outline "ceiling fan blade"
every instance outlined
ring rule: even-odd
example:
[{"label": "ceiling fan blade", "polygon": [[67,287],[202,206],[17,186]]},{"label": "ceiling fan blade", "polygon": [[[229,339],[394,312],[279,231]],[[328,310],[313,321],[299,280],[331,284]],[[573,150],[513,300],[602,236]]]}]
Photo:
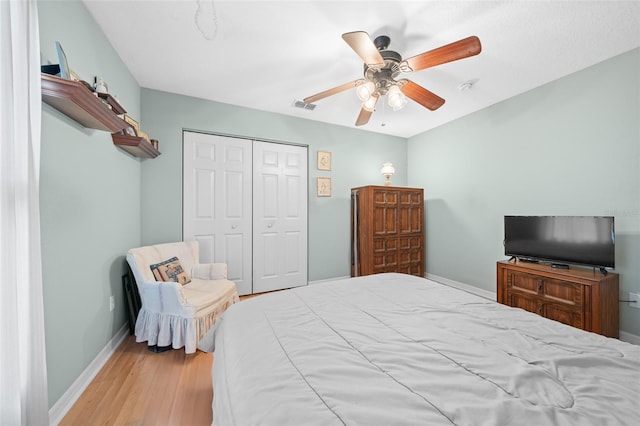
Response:
[{"label": "ceiling fan blade", "polygon": [[324,91],[313,95],[303,99],[303,103],[309,104],[327,97],[347,90],[352,88],[356,86],[360,79],[354,81],[346,83],[341,85]]},{"label": "ceiling fan blade", "polygon": [[363,107],[362,107],[359,115],[356,121],[355,125],[357,126],[361,126],[367,124],[371,116],[375,109],[375,105],[376,105],[380,95],[375,95],[371,97],[374,99],[374,103],[370,110]]},{"label": "ceiling fan blade", "polygon": [[369,111],[363,108],[362,108],[358,117],[355,124],[357,126],[361,126],[367,124],[372,114],[372,111]]},{"label": "ceiling fan blade", "polygon": [[480,41],[475,35],[415,56],[407,59],[405,61],[411,71],[417,71],[442,64],[465,58],[479,54],[482,49]]},{"label": "ceiling fan blade", "polygon": [[362,31],[356,31],[343,34],[342,37],[349,45],[362,59],[367,65],[380,67],[384,66],[384,60],[380,53],[367,33]]},{"label": "ceiling fan blade", "polygon": [[409,80],[403,80],[398,83],[402,82],[401,91],[408,97],[419,104],[433,111],[439,108],[445,103],[444,99],[421,86]]}]

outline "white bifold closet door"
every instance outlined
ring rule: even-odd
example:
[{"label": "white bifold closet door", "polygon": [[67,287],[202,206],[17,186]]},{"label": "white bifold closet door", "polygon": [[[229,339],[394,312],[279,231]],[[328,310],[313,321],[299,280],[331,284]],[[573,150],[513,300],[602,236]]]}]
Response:
[{"label": "white bifold closet door", "polygon": [[307,147],[302,147],[185,131],[183,135],[183,239],[200,241],[200,262],[224,262],[228,264],[229,279],[235,282],[241,295],[293,287],[307,284]]},{"label": "white bifold closet door", "polygon": [[253,150],[253,250],[254,255],[253,292],[263,292],[307,284],[307,149],[303,147],[254,141]]}]

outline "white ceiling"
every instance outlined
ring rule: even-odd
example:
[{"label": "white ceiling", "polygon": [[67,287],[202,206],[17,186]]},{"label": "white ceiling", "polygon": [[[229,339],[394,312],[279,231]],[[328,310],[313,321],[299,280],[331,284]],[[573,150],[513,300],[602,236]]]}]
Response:
[{"label": "white ceiling", "polygon": [[[314,111],[293,108],[293,101],[362,77],[362,61],[340,37],[345,32],[365,30],[373,37],[384,34],[391,37],[390,48],[406,58],[472,35],[480,37],[483,49],[480,55],[402,76],[410,79],[447,100],[437,111],[430,111],[411,101],[404,109],[394,112],[382,101],[364,130],[405,137],[410,137],[640,46],[640,2],[636,1],[314,1],[133,0],[125,1],[83,0],[87,7],[139,84],[143,87],[324,122],[353,127],[361,107],[353,89],[318,101]],[[458,85],[469,80],[477,80],[471,90],[461,91]]]}]

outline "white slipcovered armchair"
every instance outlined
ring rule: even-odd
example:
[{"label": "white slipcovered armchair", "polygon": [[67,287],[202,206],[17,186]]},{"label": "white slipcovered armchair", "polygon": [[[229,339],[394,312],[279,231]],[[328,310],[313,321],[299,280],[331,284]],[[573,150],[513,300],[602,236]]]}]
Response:
[{"label": "white slipcovered armchair", "polygon": [[[231,305],[239,300],[235,284],[227,279],[227,265],[223,263],[199,264],[199,246],[197,241],[189,241],[163,244],[130,249],[126,257],[136,281],[141,300],[141,309],[136,320],[135,333],[137,342],[147,341],[149,346],[165,347],[170,345],[175,349],[185,347],[185,353],[194,353],[199,341],[215,323],[220,315]],[[182,267],[191,277],[191,282],[186,284],[170,281],[158,281],[151,269],[151,265],[162,263],[176,256]]]}]

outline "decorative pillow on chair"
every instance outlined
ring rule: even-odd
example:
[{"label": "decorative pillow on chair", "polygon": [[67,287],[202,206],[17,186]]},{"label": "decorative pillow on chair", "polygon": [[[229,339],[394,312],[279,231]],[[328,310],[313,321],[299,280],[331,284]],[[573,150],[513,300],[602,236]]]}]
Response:
[{"label": "decorative pillow on chair", "polygon": [[188,274],[181,265],[177,257],[173,257],[157,264],[150,265],[150,268],[154,275],[157,281],[173,281],[184,285],[192,281]]}]

